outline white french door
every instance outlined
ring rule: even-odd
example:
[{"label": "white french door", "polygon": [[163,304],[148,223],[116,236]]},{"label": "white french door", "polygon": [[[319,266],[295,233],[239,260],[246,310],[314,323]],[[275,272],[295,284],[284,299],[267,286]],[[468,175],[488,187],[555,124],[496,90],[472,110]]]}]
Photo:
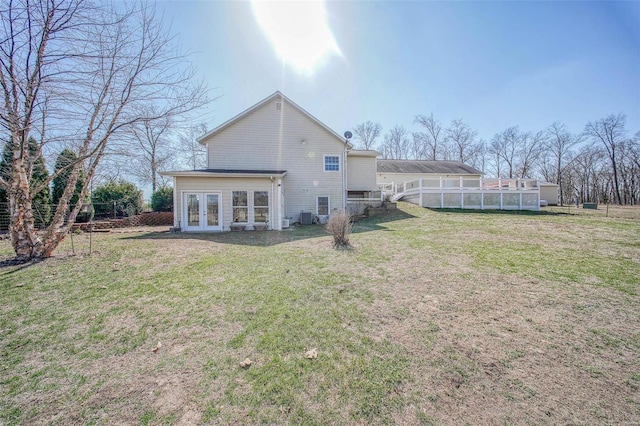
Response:
[{"label": "white french door", "polygon": [[184,230],[189,231],[222,231],[222,219],[221,196],[221,192],[183,192],[183,214],[182,221]]}]

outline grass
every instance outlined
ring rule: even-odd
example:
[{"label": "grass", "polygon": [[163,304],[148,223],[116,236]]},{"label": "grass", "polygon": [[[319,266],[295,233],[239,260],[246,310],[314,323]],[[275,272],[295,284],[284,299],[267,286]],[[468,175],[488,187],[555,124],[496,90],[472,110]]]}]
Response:
[{"label": "grass", "polygon": [[[398,214],[359,222],[351,236],[352,250],[333,250],[330,237],[319,227],[311,226],[278,233],[178,234],[142,232],[94,234],[90,257],[88,234],[72,236],[68,237],[52,259],[31,265],[0,267],[0,424],[348,424],[439,424],[640,423],[640,210],[610,208],[608,216],[597,211],[547,211],[543,213],[432,211],[401,203]],[[12,256],[8,241],[0,241],[0,258]],[[307,360],[304,351],[315,348],[319,357]],[[253,362],[249,369],[238,366],[247,357]]]}]

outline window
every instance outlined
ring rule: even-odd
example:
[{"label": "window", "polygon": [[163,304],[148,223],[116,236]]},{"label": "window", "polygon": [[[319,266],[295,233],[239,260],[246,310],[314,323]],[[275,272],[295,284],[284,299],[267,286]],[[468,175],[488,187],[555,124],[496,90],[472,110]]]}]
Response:
[{"label": "window", "polygon": [[248,222],[248,204],[247,191],[233,191],[232,196],[233,222]]},{"label": "window", "polygon": [[254,222],[259,223],[264,223],[268,222],[269,216],[269,208],[268,191],[254,191],[253,195],[254,217]]},{"label": "window", "polygon": [[324,158],[324,171],[339,171],[340,169],[340,158],[339,156],[335,156],[325,155]]},{"label": "window", "polygon": [[317,197],[317,214],[320,216],[328,215],[329,213],[329,197],[325,196],[320,196],[322,197]]}]

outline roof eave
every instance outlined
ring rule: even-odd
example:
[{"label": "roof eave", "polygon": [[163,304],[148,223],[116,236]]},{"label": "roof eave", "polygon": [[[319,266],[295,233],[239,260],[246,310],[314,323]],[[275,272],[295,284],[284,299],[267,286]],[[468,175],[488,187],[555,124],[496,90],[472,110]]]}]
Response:
[{"label": "roof eave", "polygon": [[237,178],[261,178],[282,177],[286,176],[287,172],[261,173],[233,173],[198,171],[167,171],[158,173],[163,176],[182,177],[208,177]]},{"label": "roof eave", "polygon": [[381,155],[381,153],[377,151],[373,150],[349,150],[348,152],[348,156],[352,156],[357,157],[357,156],[362,157],[377,157]]}]

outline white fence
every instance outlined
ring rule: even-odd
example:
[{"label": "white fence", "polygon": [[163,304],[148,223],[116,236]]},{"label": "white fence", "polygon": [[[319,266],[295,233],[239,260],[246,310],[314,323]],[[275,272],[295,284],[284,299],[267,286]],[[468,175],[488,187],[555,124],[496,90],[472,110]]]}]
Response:
[{"label": "white fence", "polygon": [[425,207],[434,208],[494,209],[507,210],[533,210],[538,211],[540,207],[540,189],[538,180],[532,179],[495,179],[461,178],[424,178],[399,184],[386,184],[380,189],[385,193],[403,194],[403,200]]}]

